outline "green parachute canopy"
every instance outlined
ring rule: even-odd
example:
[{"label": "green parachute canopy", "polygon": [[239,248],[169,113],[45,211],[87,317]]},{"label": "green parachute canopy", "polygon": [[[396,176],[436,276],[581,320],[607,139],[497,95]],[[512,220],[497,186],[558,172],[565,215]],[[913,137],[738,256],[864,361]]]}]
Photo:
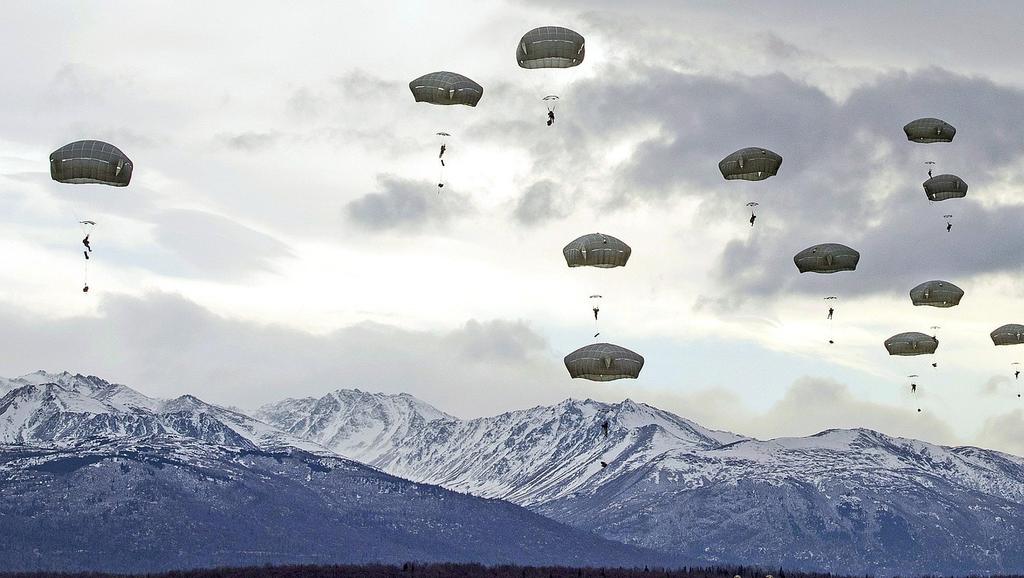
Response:
[{"label": "green parachute canopy", "polygon": [[410,82],[409,87],[414,96],[416,102],[424,102],[437,105],[463,105],[475,107],[482,97],[483,87],[467,77],[460,74],[444,71],[440,71],[424,75]]},{"label": "green parachute canopy", "polygon": [[526,69],[553,68],[568,68],[578,66],[585,58],[585,41],[582,35],[567,28],[555,26],[544,26],[529,31],[521,39],[517,48],[516,56],[519,66]]},{"label": "green parachute canopy", "polygon": [[895,335],[884,341],[884,345],[890,355],[895,356],[912,356],[919,355],[934,354],[939,344],[938,340],[932,336],[917,332],[908,332]]},{"label": "green parachute canopy", "polygon": [[571,377],[587,379],[593,381],[608,381],[626,378],[636,379],[644,364],[644,358],[640,355],[623,347],[607,343],[597,343],[582,347],[566,356],[563,361]]},{"label": "green parachute canopy", "polygon": [[1018,324],[1008,324],[1000,327],[991,332],[990,336],[995,346],[1024,344],[1024,325]]},{"label": "green parachute canopy", "polygon": [[102,184],[111,186],[124,187],[130,183],[133,165],[130,159],[118,148],[110,144],[96,140],[81,140],[64,145],[50,154],[50,168],[51,178],[58,182],[72,184]]},{"label": "green parachute canopy", "polygon": [[631,254],[631,249],[626,243],[612,236],[599,233],[594,233],[581,236],[568,244],[563,249],[563,254],[569,267],[591,266],[602,268],[624,267]]},{"label": "green parachute canopy", "polygon": [[827,243],[809,247],[801,251],[794,256],[794,261],[800,273],[812,272],[817,273],[834,273],[842,271],[855,271],[861,254],[848,246],[836,243]]},{"label": "green parachute canopy", "polygon": [[719,168],[724,178],[728,180],[740,180],[756,181],[763,180],[776,175],[782,163],[782,157],[778,154],[765,148],[749,147],[731,153],[719,162]]},{"label": "green parachute canopy", "polygon": [[921,143],[951,142],[956,134],[956,129],[948,123],[939,119],[933,118],[921,118],[910,122],[904,126],[904,131],[909,141]]},{"label": "green parachute canopy", "polygon": [[923,187],[929,200],[934,201],[940,201],[957,198],[962,198],[967,195],[968,185],[963,179],[958,176],[950,174],[942,174],[930,178],[923,183]]},{"label": "green parachute canopy", "polygon": [[923,282],[910,291],[910,296],[912,301],[915,306],[929,306],[945,308],[957,306],[964,295],[964,291],[955,285],[947,281],[937,280]]}]

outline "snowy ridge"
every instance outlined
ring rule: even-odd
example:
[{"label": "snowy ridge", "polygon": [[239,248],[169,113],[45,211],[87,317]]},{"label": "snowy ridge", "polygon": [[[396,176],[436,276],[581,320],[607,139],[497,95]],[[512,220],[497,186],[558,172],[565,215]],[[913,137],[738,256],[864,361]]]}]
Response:
[{"label": "snowy ridge", "polygon": [[356,390],[338,390],[321,398],[290,399],[274,405],[260,408],[255,416],[301,438],[312,440],[322,445],[331,447],[349,458],[369,464],[377,456],[400,443],[429,422],[458,420],[407,394],[389,395],[369,393]]},{"label": "snowy ridge", "polygon": [[[972,447],[952,448],[886,435],[866,429],[828,430],[812,436],[763,441],[711,430],[657,408],[627,400],[617,404],[574,400],[465,421],[433,411],[389,411],[381,423],[374,423],[379,409],[400,397],[338,391],[318,400],[293,400],[263,407],[258,415],[293,434],[307,437],[343,454],[359,453],[361,460],[394,475],[468,493],[512,501],[567,524],[590,530],[612,539],[711,563],[742,563],[812,569],[851,574],[955,574],[1024,571],[1024,458]],[[315,419],[305,419],[311,408],[316,408]],[[609,434],[605,438],[601,425],[609,422]]]},{"label": "snowy ridge", "polygon": [[[628,400],[615,405],[588,400],[567,400],[557,405],[510,412],[493,417],[461,421],[405,394],[389,396],[341,389],[318,399],[290,400],[262,407],[255,415],[295,435],[312,440],[339,453],[408,479],[435,484],[480,496],[506,499],[528,506],[563,497],[603,478],[600,462],[622,459],[641,464],[673,448],[707,449],[746,439],[738,435],[710,430],[660,409]],[[601,425],[609,421],[609,435],[605,439]]]},{"label": "snowy ridge", "polygon": [[[1024,573],[1024,458],[973,447],[946,447],[863,429],[829,430],[807,437],[758,440],[706,428],[671,413],[629,399],[613,404],[577,399],[470,420],[455,418],[413,397],[342,389],[318,398],[291,399],[259,408],[256,420],[237,410],[208,404],[190,394],[162,401],[92,376],[39,372],[0,383],[0,445],[27,458],[0,475],[22,479],[30,495],[39,471],[54,472],[93,463],[92,451],[121,444],[118,456],[137,448],[156,460],[166,457],[185,469],[202,464],[207,449],[238,456],[242,468],[258,453],[308,451],[329,460],[345,455],[396,476],[470,494],[513,501],[553,520],[627,544],[644,547],[694,562],[751,564],[852,574],[890,575]],[[62,454],[60,461],[32,462],[35,445]],[[268,480],[278,458],[259,458],[268,466],[251,479]],[[305,465],[295,471],[297,484],[311,474]],[[297,486],[294,501],[308,495]],[[114,480],[117,468],[103,466]],[[212,472],[224,461],[208,462]],[[207,481],[223,479],[213,472]]]},{"label": "snowy ridge", "polygon": [[[554,406],[541,406],[473,420],[459,420],[405,394],[397,396],[340,390],[319,399],[290,400],[262,407],[256,415],[282,429],[399,476],[487,497],[506,499],[535,507],[567,496],[596,495],[607,482],[633,472],[693,488],[754,478],[773,484],[795,479],[818,485],[837,476],[858,475],[863,482],[883,487],[897,483],[924,483],[935,475],[969,489],[1024,503],[1024,458],[973,448],[950,448],[886,435],[869,430],[829,430],[810,437],[762,441],[708,429],[671,413],[627,399],[617,404],[568,399]],[[609,436],[603,436],[601,424],[609,422]]]},{"label": "snowy ridge", "polygon": [[690,489],[719,484],[736,485],[747,479],[756,479],[763,483],[779,485],[795,480],[821,488],[839,479],[856,480],[856,486],[883,490],[911,485],[929,487],[937,477],[945,483],[954,483],[963,488],[1000,497],[1024,505],[1024,458],[976,448],[949,448],[915,440],[891,437],[869,429],[850,430],[829,430],[805,438],[780,438],[766,441],[746,440],[710,450],[696,452],[678,449],[666,452],[645,466],[652,478],[681,484]]},{"label": "snowy ridge", "polygon": [[122,385],[110,383],[93,376],[74,375],[67,372],[55,374],[40,371],[17,378],[2,381],[9,389],[0,399],[0,444],[28,444],[70,446],[92,438],[133,437],[168,434],[197,439],[220,445],[250,449],[272,449],[294,447],[313,452],[330,453],[317,444],[291,436],[238,412],[206,403],[189,394],[172,400],[161,400],[148,397]]}]

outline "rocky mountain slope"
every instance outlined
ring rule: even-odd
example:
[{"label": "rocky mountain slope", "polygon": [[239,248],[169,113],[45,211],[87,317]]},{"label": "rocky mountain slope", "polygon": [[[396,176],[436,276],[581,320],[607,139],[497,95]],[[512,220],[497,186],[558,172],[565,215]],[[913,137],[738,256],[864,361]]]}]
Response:
[{"label": "rocky mountain slope", "polygon": [[407,481],[342,457],[234,411],[185,396],[172,400],[150,399],[129,388],[89,376],[41,373],[3,382],[12,385],[0,399],[0,568],[7,570],[95,570],[134,572],[226,565],[427,561],[626,566],[669,563],[669,557],[569,527],[513,504],[456,493],[436,486]]},{"label": "rocky mountain slope", "polygon": [[[400,476],[479,495],[510,500],[568,524],[596,531],[606,537],[706,562],[737,562],[848,573],[902,574],[1024,571],[1024,458],[971,447],[949,448],[865,430],[830,430],[814,436],[761,441],[707,429],[676,415],[628,400],[617,404],[575,400],[472,420],[458,420],[409,397],[339,390],[319,400],[290,400],[261,408],[256,415],[294,435],[306,438]],[[606,420],[610,427],[606,438],[601,427]]]}]

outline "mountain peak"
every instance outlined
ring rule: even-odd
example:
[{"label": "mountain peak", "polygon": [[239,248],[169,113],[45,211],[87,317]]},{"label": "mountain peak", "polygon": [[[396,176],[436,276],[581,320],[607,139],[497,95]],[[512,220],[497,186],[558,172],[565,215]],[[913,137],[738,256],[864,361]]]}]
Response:
[{"label": "mountain peak", "polygon": [[319,445],[290,436],[243,414],[204,402],[195,396],[187,394],[171,400],[150,398],[124,385],[110,383],[97,377],[65,372],[57,374],[39,371],[17,378],[0,381],[9,390],[0,400],[0,444],[5,443],[67,446],[102,437],[139,439],[150,435],[174,435],[232,447],[258,448],[298,447],[312,452],[329,453]]},{"label": "mountain peak", "polygon": [[185,394],[167,401],[163,404],[162,411],[167,412],[194,411],[202,411],[212,406],[193,395],[189,394]]},{"label": "mountain peak", "polygon": [[455,419],[454,417],[439,410],[430,404],[406,392],[394,393],[370,392],[361,390],[357,388],[351,389],[340,388],[324,397],[331,397],[344,402],[371,403],[377,407],[388,406],[392,408],[404,407],[408,410],[418,414],[426,421],[432,421],[438,419]]}]

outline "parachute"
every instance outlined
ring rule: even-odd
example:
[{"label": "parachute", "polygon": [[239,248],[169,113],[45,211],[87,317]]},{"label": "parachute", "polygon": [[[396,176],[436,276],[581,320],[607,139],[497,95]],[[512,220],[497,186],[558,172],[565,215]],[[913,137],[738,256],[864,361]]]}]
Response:
[{"label": "parachute", "polygon": [[408,84],[416,102],[424,102],[437,105],[463,105],[475,107],[482,97],[483,87],[467,77],[460,74],[444,71],[440,71],[427,74],[415,79]]},{"label": "parachute", "polygon": [[544,26],[529,31],[521,39],[517,48],[516,58],[520,67],[526,69],[555,68],[568,68],[578,66],[585,58],[585,40],[581,34],[567,28],[555,26]]},{"label": "parachute", "polygon": [[608,343],[595,343],[580,348],[564,357],[564,363],[571,377],[587,379],[593,381],[608,381],[626,378],[634,379],[638,377],[644,363],[644,359],[641,355],[622,347]]},{"label": "parachute", "polygon": [[595,326],[595,331],[594,338],[598,337],[600,333],[598,326],[598,318],[600,310],[600,304],[602,299],[602,295],[596,294],[592,294],[589,298],[594,318]]},{"label": "parachute", "polygon": [[935,118],[920,118],[907,124],[903,128],[908,140],[913,142],[922,143],[951,142],[955,136],[956,130],[953,126],[946,122]]},{"label": "parachute", "polygon": [[923,183],[923,187],[927,196],[930,201],[941,201],[958,198],[962,198],[967,195],[968,187],[967,183],[961,178],[955,175],[949,174],[942,174],[930,178]]},{"label": "parachute", "polygon": [[[810,247],[796,254],[793,259],[800,273],[810,272],[819,273],[834,273],[842,271],[854,271],[859,261],[860,256],[858,252],[849,247],[839,244],[830,243]],[[828,328],[828,344],[835,344],[833,332],[833,320],[834,307],[830,306],[827,314]],[[825,300],[838,300],[838,297],[830,296]]]},{"label": "parachute", "polygon": [[[117,187],[127,187],[131,180],[133,165],[131,160],[119,149],[111,144],[96,140],[81,140],[64,145],[51,153],[49,159],[51,179],[60,183],[71,184],[99,184]],[[84,248],[83,292],[89,292],[89,263],[92,250],[90,237],[97,222],[90,220],[82,220],[75,217],[81,227],[84,237],[81,242]]]},{"label": "parachute", "polygon": [[[890,356],[906,356],[929,355],[936,353],[939,342],[935,337],[916,332],[908,332],[895,335],[884,341],[884,345]],[[911,381],[910,385],[912,394],[917,398],[917,381]],[[918,374],[911,374],[908,378],[912,379],[917,378]],[[916,410],[921,413],[921,407]]]},{"label": "parachute", "polygon": [[[909,381],[909,385],[911,390],[911,394],[917,399],[917,391],[918,385],[915,380],[920,375],[916,374],[911,374],[907,376]],[[920,406],[916,411],[921,412]]]},{"label": "parachute", "polygon": [[[930,327],[930,329],[932,332],[932,336],[936,338],[937,340],[937,335],[938,331],[942,328],[940,326],[935,325]],[[935,361],[934,360],[931,364],[932,368],[937,368],[939,362]],[[938,357],[937,353],[936,355],[936,359]]]},{"label": "parachute", "polygon": [[918,332],[908,332],[895,335],[885,340],[884,345],[890,356],[914,356],[919,355],[934,354],[937,349],[939,344],[937,338]]},{"label": "parachute", "polygon": [[81,241],[84,248],[83,253],[84,258],[83,273],[83,292],[88,292],[89,286],[89,270],[90,254],[92,253],[91,240],[96,222],[91,220],[80,220],[79,222],[83,237]]},{"label": "parachute", "polygon": [[828,340],[829,344],[834,344],[833,333],[833,317],[835,310],[835,305],[838,300],[838,296],[828,296],[823,298],[828,306],[827,316],[826,317],[829,327],[829,338]]},{"label": "parachute", "polygon": [[444,158],[444,156],[447,150],[447,140],[452,134],[442,131],[439,132],[435,133],[439,138],[439,156],[438,156],[440,164],[438,182],[438,189],[443,188],[445,183],[445,170],[446,164]]},{"label": "parachute", "polygon": [[924,164],[928,166],[928,168],[927,172],[928,178],[932,178],[934,166],[936,165],[935,161],[932,161],[928,160],[930,161],[925,161]]},{"label": "parachute", "polygon": [[554,95],[548,95],[541,100],[546,103],[547,111],[547,126],[552,126],[555,121],[555,112],[556,107],[559,97]]},{"label": "parachute", "polygon": [[51,178],[55,181],[67,184],[101,184],[119,187],[127,186],[131,181],[133,163],[121,150],[110,144],[96,140],[82,140],[70,143],[52,152],[49,157]]},{"label": "parachute", "polygon": [[751,212],[749,220],[750,227],[754,227],[754,223],[757,218],[756,212],[756,208],[760,204],[756,202],[748,202],[745,206],[749,208]]},{"label": "parachute", "polygon": [[812,272],[825,274],[843,271],[855,271],[860,257],[859,252],[845,245],[834,243],[827,243],[810,247],[801,251],[794,256],[794,261],[800,273]]},{"label": "parachute", "polygon": [[603,268],[622,267],[626,265],[631,253],[631,248],[626,244],[617,238],[599,233],[594,233],[581,236],[571,242],[563,248],[563,254],[569,267],[589,266]]},{"label": "parachute", "polygon": [[937,280],[923,282],[910,291],[910,295],[913,305],[918,306],[928,306],[944,308],[953,307],[959,304],[964,295],[964,291],[955,285],[947,281]]},{"label": "parachute", "polygon": [[751,147],[738,150],[728,155],[719,162],[719,168],[725,180],[734,180],[738,179],[752,181],[760,181],[776,175],[782,163],[782,157],[776,153],[764,148]]},{"label": "parachute", "polygon": [[[1024,325],[1016,324],[1006,324],[990,332],[990,336],[995,346],[1018,345],[1024,343]],[[1010,367],[1015,367],[1014,374],[1014,380],[1019,382],[1019,377],[1021,372],[1019,368],[1020,362],[1012,362]],[[1021,394],[1018,390],[1017,398],[1021,398]]]},{"label": "parachute", "polygon": [[[563,69],[575,67],[583,62],[585,55],[585,41],[582,35],[567,28],[555,26],[546,26],[530,30],[521,38],[516,51],[516,57],[519,67],[526,69]],[[555,121],[555,110],[559,97],[552,93],[542,99],[547,109],[547,126],[552,126]],[[555,82],[555,75],[543,74],[543,84],[548,85],[546,90],[552,90]]]},{"label": "parachute", "polygon": [[995,346],[1014,345],[1024,344],[1024,325],[1016,324],[1006,324],[994,330],[989,334]]}]

